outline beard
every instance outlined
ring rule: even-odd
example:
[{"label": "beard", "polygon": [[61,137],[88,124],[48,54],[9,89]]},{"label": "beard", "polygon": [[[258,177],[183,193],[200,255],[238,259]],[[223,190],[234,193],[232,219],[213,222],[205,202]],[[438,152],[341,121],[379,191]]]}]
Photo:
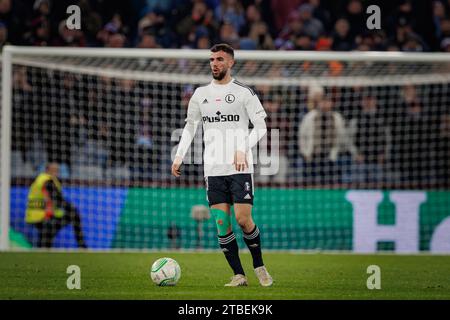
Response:
[{"label": "beard", "polygon": [[212,74],[212,75],[214,79],[219,81],[223,79],[227,73],[227,71],[229,70],[225,69],[224,70],[216,75],[215,75],[213,71]]}]

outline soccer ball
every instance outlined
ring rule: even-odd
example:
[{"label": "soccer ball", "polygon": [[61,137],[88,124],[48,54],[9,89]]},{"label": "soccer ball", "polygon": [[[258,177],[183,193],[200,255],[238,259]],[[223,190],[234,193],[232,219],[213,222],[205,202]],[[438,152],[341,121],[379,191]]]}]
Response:
[{"label": "soccer ball", "polygon": [[180,278],[181,274],[181,270],[179,264],[174,259],[165,257],[159,259],[154,262],[151,268],[150,276],[153,282],[159,286],[172,286],[176,285]]}]

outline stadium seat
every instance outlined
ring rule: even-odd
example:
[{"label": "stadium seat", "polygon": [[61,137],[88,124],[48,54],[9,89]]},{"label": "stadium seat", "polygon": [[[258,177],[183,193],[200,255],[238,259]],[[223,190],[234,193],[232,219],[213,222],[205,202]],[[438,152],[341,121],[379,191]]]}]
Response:
[{"label": "stadium seat", "polygon": [[106,163],[106,160],[108,156],[108,153],[101,142],[94,140],[87,140],[86,145],[74,147],[72,150],[72,162],[74,165],[89,166],[95,166],[104,167]]},{"label": "stadium seat", "polygon": [[112,168],[107,168],[105,171],[105,178],[109,180],[129,180],[131,176],[131,172],[129,168],[127,167],[110,167]]},{"label": "stadium seat", "polygon": [[33,142],[32,147],[27,153],[26,158],[32,165],[36,171],[39,167],[39,166],[44,164],[48,161],[47,153],[45,150],[43,143],[39,140],[35,139]]},{"label": "stadium seat", "polygon": [[18,151],[12,151],[11,154],[11,166],[13,166],[17,164],[23,163],[22,152]]},{"label": "stadium seat", "polygon": [[102,180],[104,177],[102,168],[98,166],[86,165],[76,165],[75,167],[74,165],[72,172],[73,172],[71,177],[74,179],[91,180]]},{"label": "stadium seat", "polygon": [[19,151],[12,151],[11,156],[11,177],[14,178],[32,178],[34,177],[36,173],[33,168],[31,164],[28,162],[23,161],[22,157],[22,153]]}]

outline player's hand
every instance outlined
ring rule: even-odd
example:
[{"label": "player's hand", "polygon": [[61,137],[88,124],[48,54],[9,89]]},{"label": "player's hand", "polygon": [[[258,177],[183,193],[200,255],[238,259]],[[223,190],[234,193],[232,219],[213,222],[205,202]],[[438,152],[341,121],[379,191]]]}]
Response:
[{"label": "player's hand", "polygon": [[180,167],[182,163],[182,159],[179,157],[175,157],[175,158],[172,165],[171,171],[173,176],[178,177],[181,175]]},{"label": "player's hand", "polygon": [[245,153],[241,151],[236,151],[234,157],[233,165],[234,165],[236,170],[239,171],[244,171],[247,167],[248,169],[248,163],[246,157],[246,153]]}]

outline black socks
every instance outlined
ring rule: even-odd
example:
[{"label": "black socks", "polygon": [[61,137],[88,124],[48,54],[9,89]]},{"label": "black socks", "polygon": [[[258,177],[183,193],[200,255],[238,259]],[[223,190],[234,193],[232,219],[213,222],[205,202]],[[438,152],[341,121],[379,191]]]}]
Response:
[{"label": "black socks", "polygon": [[238,245],[234,234],[235,233],[231,232],[224,236],[218,236],[219,245],[223,252],[230,266],[233,270],[234,274],[240,274],[245,275],[238,253]]},{"label": "black socks", "polygon": [[255,268],[263,266],[264,264],[262,259],[260,235],[259,228],[255,225],[254,230],[249,233],[247,233],[243,232],[243,234],[244,240],[252,256],[253,260],[253,267]]},{"label": "black socks", "polygon": [[[230,266],[233,270],[234,274],[240,274],[245,275],[244,271],[242,267],[238,252],[239,250],[236,238],[233,232],[231,232],[224,236],[218,236],[219,244]],[[253,260],[253,267],[255,268],[260,267],[264,265],[262,257],[261,247],[260,234],[259,228],[255,225],[254,229],[249,233],[243,232],[243,238],[252,256]]]}]

